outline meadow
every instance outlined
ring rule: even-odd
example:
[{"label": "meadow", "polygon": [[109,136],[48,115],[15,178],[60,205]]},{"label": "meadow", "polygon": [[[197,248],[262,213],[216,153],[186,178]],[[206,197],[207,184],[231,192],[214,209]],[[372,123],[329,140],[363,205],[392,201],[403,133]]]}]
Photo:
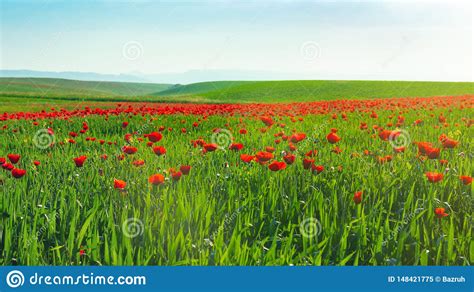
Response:
[{"label": "meadow", "polygon": [[457,96],[468,94],[474,94],[474,82],[436,82],[402,81],[304,80],[280,81],[221,81],[203,82],[188,84],[164,84],[86,81],[46,78],[0,78],[0,112],[37,111],[48,109],[53,106],[70,110],[87,106],[95,106],[103,108],[114,107],[117,102],[177,103],[284,103],[341,100],[355,100],[408,97]]},{"label": "meadow", "polygon": [[472,176],[474,171],[473,158],[473,95],[452,97],[351,99],[284,104],[255,104],[251,97],[243,104],[111,103],[105,108],[83,107],[69,110],[57,108],[25,113],[10,112],[0,115],[0,210],[2,214],[0,241],[0,265],[471,265],[474,261]]}]

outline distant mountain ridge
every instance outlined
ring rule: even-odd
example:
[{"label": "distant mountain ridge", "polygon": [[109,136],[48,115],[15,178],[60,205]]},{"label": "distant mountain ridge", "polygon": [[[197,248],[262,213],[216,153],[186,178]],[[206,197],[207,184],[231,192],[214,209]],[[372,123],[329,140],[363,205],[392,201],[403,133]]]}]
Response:
[{"label": "distant mountain ridge", "polygon": [[[183,72],[171,73],[145,74],[138,72],[123,74],[106,74],[91,72],[81,72],[65,71],[61,72],[47,71],[23,70],[0,70],[0,77],[15,77],[38,78],[52,78],[67,79],[87,81],[103,81],[126,82],[151,83],[182,84],[188,84],[202,82],[227,81],[238,81],[245,80],[250,81],[273,80],[303,80],[325,79],[321,76],[313,74],[297,73],[286,73],[266,71],[244,70],[234,70],[210,69],[208,70],[191,70]],[[348,76],[340,76],[341,79]]]},{"label": "distant mountain ridge", "polygon": [[86,81],[101,81],[124,82],[139,82],[137,83],[151,82],[144,78],[137,76],[129,74],[103,74],[91,72],[78,72],[68,71],[60,72],[46,71],[24,70],[0,70],[0,77],[20,77],[43,78],[49,78],[68,79]]}]

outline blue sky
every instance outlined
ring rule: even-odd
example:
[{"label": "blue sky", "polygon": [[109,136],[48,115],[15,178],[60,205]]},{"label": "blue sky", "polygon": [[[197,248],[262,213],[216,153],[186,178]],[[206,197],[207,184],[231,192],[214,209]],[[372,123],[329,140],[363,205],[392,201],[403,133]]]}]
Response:
[{"label": "blue sky", "polygon": [[47,71],[79,71],[117,74],[135,72],[150,74],[174,73],[195,70],[211,71],[216,70],[259,72],[262,79],[272,79],[273,73],[287,79],[375,79],[473,81],[473,4],[469,1],[276,1],[145,1],[141,0],[119,1],[57,1],[53,0],[19,1],[1,1],[1,69],[27,69]]}]

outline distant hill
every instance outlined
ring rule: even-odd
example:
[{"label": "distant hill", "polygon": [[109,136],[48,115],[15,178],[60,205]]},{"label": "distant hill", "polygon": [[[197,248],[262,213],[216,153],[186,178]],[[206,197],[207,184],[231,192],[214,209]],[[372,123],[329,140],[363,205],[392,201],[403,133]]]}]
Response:
[{"label": "distant hill", "polygon": [[437,82],[403,81],[345,81],[323,80],[297,80],[291,81],[223,81],[197,83],[186,85],[180,85],[154,94],[163,97],[176,97],[190,96],[218,102],[285,102],[344,99],[360,99],[402,97],[419,97],[474,94],[474,82]]},{"label": "distant hill", "polygon": [[84,81],[63,79],[43,78],[0,78],[0,95],[21,96],[54,97],[68,97],[73,96],[88,97],[133,96],[142,96],[147,95],[170,88],[172,84],[137,83],[123,82],[93,81]]},{"label": "distant hill", "polygon": [[224,94],[229,90],[239,85],[255,83],[255,81],[213,81],[211,82],[202,82],[185,85],[176,85],[162,91],[154,93],[153,95],[160,96],[165,96],[188,95],[198,95],[216,91]]},{"label": "distant hill", "polygon": [[9,102],[13,107],[20,99],[22,103],[46,103],[50,100],[61,101],[92,101],[96,102],[105,101],[111,102],[128,101],[159,102],[233,103],[259,102],[264,103],[289,102],[297,102],[344,99],[365,99],[380,98],[441,96],[474,94],[474,82],[423,82],[401,81],[351,81],[317,80],[275,81],[220,81],[195,83],[186,85],[172,84],[85,81],[45,78],[0,78],[0,102],[5,103]]}]

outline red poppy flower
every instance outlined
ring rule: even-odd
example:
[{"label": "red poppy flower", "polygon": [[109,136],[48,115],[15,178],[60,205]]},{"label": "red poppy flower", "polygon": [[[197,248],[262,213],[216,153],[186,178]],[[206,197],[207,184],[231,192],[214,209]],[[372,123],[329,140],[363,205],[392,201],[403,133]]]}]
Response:
[{"label": "red poppy flower", "polygon": [[182,174],[179,170],[178,172],[171,172],[172,179],[175,181],[177,181],[181,178]]},{"label": "red poppy flower", "polygon": [[159,185],[164,183],[165,179],[163,175],[161,174],[155,174],[151,176],[150,176],[148,180],[150,181],[148,182],[154,185]]},{"label": "red poppy flower", "polygon": [[157,142],[161,140],[162,138],[162,134],[158,132],[153,132],[147,135],[147,136],[150,142]]},{"label": "red poppy flower", "polygon": [[129,154],[135,154],[137,152],[137,148],[132,146],[124,146],[122,149],[124,153]]},{"label": "red poppy flower", "polygon": [[241,153],[240,158],[243,162],[249,163],[256,158],[255,157],[255,156],[250,155],[246,154],[242,154]]},{"label": "red poppy flower", "polygon": [[15,164],[20,160],[21,156],[17,154],[8,154],[7,156],[11,163],[14,164]]},{"label": "red poppy flower", "polygon": [[19,178],[23,177],[26,173],[26,170],[21,169],[13,168],[11,171],[13,177],[15,178]]},{"label": "red poppy flower", "polygon": [[271,152],[272,154],[275,150],[275,148],[270,146],[268,146],[265,148],[266,152]]},{"label": "red poppy flower", "polygon": [[259,119],[267,126],[270,126],[274,124],[274,119],[273,121],[272,117],[267,116],[263,116]]},{"label": "red poppy flower", "polygon": [[104,154],[99,157],[103,160],[107,160],[108,157],[107,154]]},{"label": "red poppy flower", "polygon": [[392,131],[388,130],[383,130],[379,132],[379,138],[383,141],[388,141],[388,140],[391,136],[392,135]]},{"label": "red poppy flower", "polygon": [[245,129],[240,129],[239,132],[241,134],[247,134],[247,130]]},{"label": "red poppy flower", "polygon": [[114,179],[114,188],[117,189],[124,189],[126,187],[127,183],[125,181],[117,179]]},{"label": "red poppy flower", "polygon": [[6,161],[7,160],[3,157],[0,157],[0,165],[4,164]]},{"label": "red poppy flower", "polygon": [[318,165],[312,164],[311,167],[312,171],[317,173],[317,174],[321,173],[324,169],[324,166],[320,165]]},{"label": "red poppy flower", "polygon": [[442,144],[445,149],[446,148],[455,148],[458,144],[459,142],[455,140],[448,138],[447,138],[442,141]]},{"label": "red poppy flower", "polygon": [[313,159],[304,158],[303,161],[303,165],[304,169],[308,169],[311,168],[311,167],[313,164],[315,160]]},{"label": "red poppy flower", "polygon": [[83,167],[83,165],[87,158],[86,156],[81,156],[79,157],[73,158],[74,161],[76,165],[76,167]]},{"label": "red poppy flower", "polygon": [[306,134],[304,133],[296,133],[298,134],[294,134],[290,137],[290,141],[294,143],[297,143],[305,139],[306,138]]},{"label": "red poppy flower", "polygon": [[427,155],[429,159],[435,159],[439,158],[440,153],[440,149],[438,148],[431,148],[427,149],[427,151],[426,155]]},{"label": "red poppy flower", "polygon": [[311,150],[309,151],[304,155],[309,157],[313,157],[317,156],[318,151],[316,150]]},{"label": "red poppy flower", "polygon": [[439,219],[440,219],[449,215],[450,214],[445,213],[445,209],[443,208],[437,208],[434,210],[435,216]]},{"label": "red poppy flower", "polygon": [[441,159],[440,161],[439,159],[439,163],[442,165],[447,165],[448,164],[448,160],[445,160]]},{"label": "red poppy flower", "polygon": [[242,149],[243,149],[244,145],[243,147],[243,144],[239,143],[232,143],[229,148],[231,150],[238,151]]},{"label": "red poppy flower", "polygon": [[143,166],[145,163],[145,161],[143,160],[136,160],[132,162],[133,165],[138,167],[139,166]]},{"label": "red poppy flower", "polygon": [[267,152],[261,151],[257,153],[256,156],[257,161],[261,163],[266,162],[272,159],[273,159],[273,154],[269,152]]},{"label": "red poppy flower", "polygon": [[181,171],[183,175],[188,175],[190,171],[191,167],[192,166],[187,165],[183,165],[180,167],[180,171]]},{"label": "red poppy flower", "polygon": [[206,151],[211,152],[216,151],[214,150],[218,149],[218,145],[213,143],[209,143],[211,144],[204,144],[203,147]]},{"label": "red poppy flower", "polygon": [[295,160],[296,156],[292,154],[288,154],[283,157],[283,158],[285,162],[289,165],[293,164]]},{"label": "red poppy flower", "polygon": [[126,128],[129,124],[128,122],[124,121],[122,124],[122,128]]},{"label": "red poppy flower", "polygon": [[70,132],[69,135],[70,136],[73,138],[77,137],[78,135],[78,134],[74,132]]},{"label": "red poppy flower", "polygon": [[425,174],[429,182],[435,183],[441,181],[443,178],[443,174],[441,173],[432,172],[428,172]]},{"label": "red poppy flower", "polygon": [[341,150],[338,146],[336,146],[330,151],[337,154],[343,153],[342,152],[342,148]]},{"label": "red poppy flower", "polygon": [[418,147],[418,150],[421,155],[427,155],[427,154],[433,146],[431,143],[427,142],[420,142],[416,143]]},{"label": "red poppy flower", "polygon": [[268,166],[271,171],[278,171],[286,168],[286,163],[284,162],[274,161]]},{"label": "red poppy flower", "polygon": [[41,162],[36,160],[34,162],[33,160],[33,164],[36,166],[38,166],[42,163]]},{"label": "red poppy flower", "polygon": [[132,136],[132,134],[128,133],[124,135],[124,140],[128,143],[130,143]]},{"label": "red poppy flower", "polygon": [[460,176],[460,179],[464,185],[468,185],[472,183],[473,178],[469,176]]},{"label": "red poppy flower", "polygon": [[401,146],[399,147],[395,147],[393,148],[395,153],[403,153],[406,149],[406,147],[405,146]]},{"label": "red poppy flower", "polygon": [[14,165],[10,163],[4,163],[3,165],[2,163],[2,168],[6,170],[10,170],[10,172],[13,168],[14,170]]},{"label": "red poppy flower", "polygon": [[162,146],[155,146],[157,147],[153,147],[152,149],[155,154],[159,156],[164,155],[166,153],[166,149]]},{"label": "red poppy flower", "polygon": [[336,133],[332,132],[328,134],[327,137],[326,136],[328,142],[332,144],[337,143],[341,139]]},{"label": "red poppy flower", "polygon": [[362,199],[362,194],[364,193],[361,191],[357,191],[359,192],[355,192],[353,199],[353,200],[356,205],[361,203]]}]

